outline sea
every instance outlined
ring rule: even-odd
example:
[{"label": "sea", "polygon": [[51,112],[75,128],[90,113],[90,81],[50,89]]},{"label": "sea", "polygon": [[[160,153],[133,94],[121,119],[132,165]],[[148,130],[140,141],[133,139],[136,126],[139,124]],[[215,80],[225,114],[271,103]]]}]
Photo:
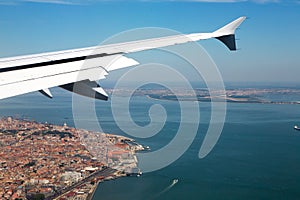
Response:
[{"label": "sea", "polygon": [[[206,157],[199,159],[198,154],[209,124],[211,113],[210,102],[199,102],[200,119],[197,134],[189,148],[185,151],[181,157],[164,168],[142,174],[140,177],[134,176],[120,178],[100,183],[95,192],[93,199],[117,200],[138,199],[149,200],[156,199],[160,200],[171,199],[203,199],[207,200],[232,199],[300,199],[300,132],[293,129],[294,125],[300,125],[300,104],[272,104],[250,103],[228,103],[225,124],[218,142]],[[32,93],[0,101],[0,116],[11,116],[61,125],[65,123],[69,126],[74,126],[74,117],[72,111],[72,96],[69,92],[59,89],[52,90],[54,98],[50,100],[38,93]],[[145,96],[137,96],[130,99],[130,113],[133,121],[140,126],[145,126],[150,123],[148,111],[151,105],[159,104],[165,108],[167,115],[166,123],[158,134],[149,138],[133,137],[138,143],[150,147],[152,152],[165,147],[176,135],[180,122],[180,108],[178,102],[174,101],[159,100],[151,99]],[[112,114],[110,101],[96,101],[95,106],[98,121],[104,132],[132,137],[118,127]],[[286,93],[279,99],[289,101],[300,101],[300,95]],[[78,120],[83,120],[89,123],[92,118],[76,116]],[[276,88],[273,84],[269,85],[260,86],[256,85],[251,87]],[[270,99],[279,97],[275,93],[274,97],[269,96]],[[123,121],[130,120],[124,117]],[[236,84],[232,88],[240,86]]]}]

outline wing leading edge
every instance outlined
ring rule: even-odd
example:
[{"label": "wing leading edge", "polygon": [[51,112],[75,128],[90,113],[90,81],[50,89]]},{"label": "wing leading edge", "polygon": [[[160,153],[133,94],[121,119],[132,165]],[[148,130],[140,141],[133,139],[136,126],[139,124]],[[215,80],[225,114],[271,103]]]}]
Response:
[{"label": "wing leading edge", "polygon": [[[52,95],[48,88],[58,86],[85,96],[103,100],[107,100],[108,96],[105,92],[95,81],[102,79],[111,71],[140,64],[135,60],[124,56],[125,54],[163,47],[195,41],[213,38],[217,39],[224,43],[230,50],[236,50],[235,33],[236,29],[247,17],[241,17],[212,33],[196,33],[184,35],[178,35],[142,40],[85,48],[30,55],[6,58],[0,59],[0,99],[11,97],[35,91],[39,91],[46,96],[52,98]],[[75,90],[75,84],[77,89]]]}]

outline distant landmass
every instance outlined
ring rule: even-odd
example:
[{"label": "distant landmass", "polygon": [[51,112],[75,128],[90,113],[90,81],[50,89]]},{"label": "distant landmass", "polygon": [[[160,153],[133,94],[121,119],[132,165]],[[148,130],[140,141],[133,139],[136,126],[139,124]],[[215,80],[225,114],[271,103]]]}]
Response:
[{"label": "distant landmass", "polygon": [[[209,89],[203,88],[197,88],[192,91],[184,89],[179,88],[172,91],[166,88],[161,88],[150,89],[152,88],[142,88],[137,90],[134,94],[135,96],[145,95],[153,99],[165,100],[178,101],[189,101],[212,102],[210,101],[219,102],[242,103],[253,103],[276,104],[300,104],[300,89],[273,88],[264,89],[262,88],[254,88],[232,89],[227,89],[224,95],[224,91],[212,90],[210,94]],[[119,89],[117,90],[112,90],[109,92],[114,92],[114,94],[121,95],[125,95],[129,92],[125,89]],[[295,98],[288,98],[288,95],[291,95]]]}]

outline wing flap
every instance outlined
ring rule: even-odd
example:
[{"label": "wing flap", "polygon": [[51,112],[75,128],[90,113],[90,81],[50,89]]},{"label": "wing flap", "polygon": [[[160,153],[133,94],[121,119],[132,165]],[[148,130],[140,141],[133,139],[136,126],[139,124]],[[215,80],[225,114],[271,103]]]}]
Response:
[{"label": "wing flap", "polygon": [[108,100],[108,94],[99,86],[97,82],[93,81],[85,80],[74,83],[71,83],[64,85],[59,86],[67,90],[78,94],[84,96],[101,100]]},{"label": "wing flap", "polygon": [[[93,79],[101,78],[97,74],[101,74],[103,72],[103,68],[96,67],[91,69],[90,69],[78,72],[79,71],[66,73],[47,76],[31,79],[29,79],[4,85],[0,85],[0,99],[2,99],[10,97],[27,93],[35,91],[43,90],[45,88],[49,88],[75,82],[93,77],[96,74],[97,78],[96,77]],[[104,75],[102,78],[105,78]]]},{"label": "wing flap", "polygon": [[96,81],[97,80],[104,79],[107,74],[108,76],[108,71],[121,68],[128,67],[139,63],[133,59],[118,55],[104,57],[72,62],[31,68],[26,69],[9,71],[0,73],[0,99],[6,98],[31,92],[36,91],[42,91],[46,88],[49,88],[77,82],[84,80]]},{"label": "wing flap", "polygon": [[47,88],[45,89],[39,90],[39,92],[43,94],[45,96],[49,98],[53,98],[53,96],[49,89]]}]

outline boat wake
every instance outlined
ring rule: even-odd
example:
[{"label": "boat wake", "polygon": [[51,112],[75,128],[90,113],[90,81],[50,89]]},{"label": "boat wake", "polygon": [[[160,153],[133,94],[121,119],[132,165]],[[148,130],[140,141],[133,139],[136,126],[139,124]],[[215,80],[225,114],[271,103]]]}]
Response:
[{"label": "boat wake", "polygon": [[156,195],[151,198],[151,199],[155,199],[168,191],[177,184],[179,180],[177,179],[173,179],[171,184],[168,186],[163,190]]}]

